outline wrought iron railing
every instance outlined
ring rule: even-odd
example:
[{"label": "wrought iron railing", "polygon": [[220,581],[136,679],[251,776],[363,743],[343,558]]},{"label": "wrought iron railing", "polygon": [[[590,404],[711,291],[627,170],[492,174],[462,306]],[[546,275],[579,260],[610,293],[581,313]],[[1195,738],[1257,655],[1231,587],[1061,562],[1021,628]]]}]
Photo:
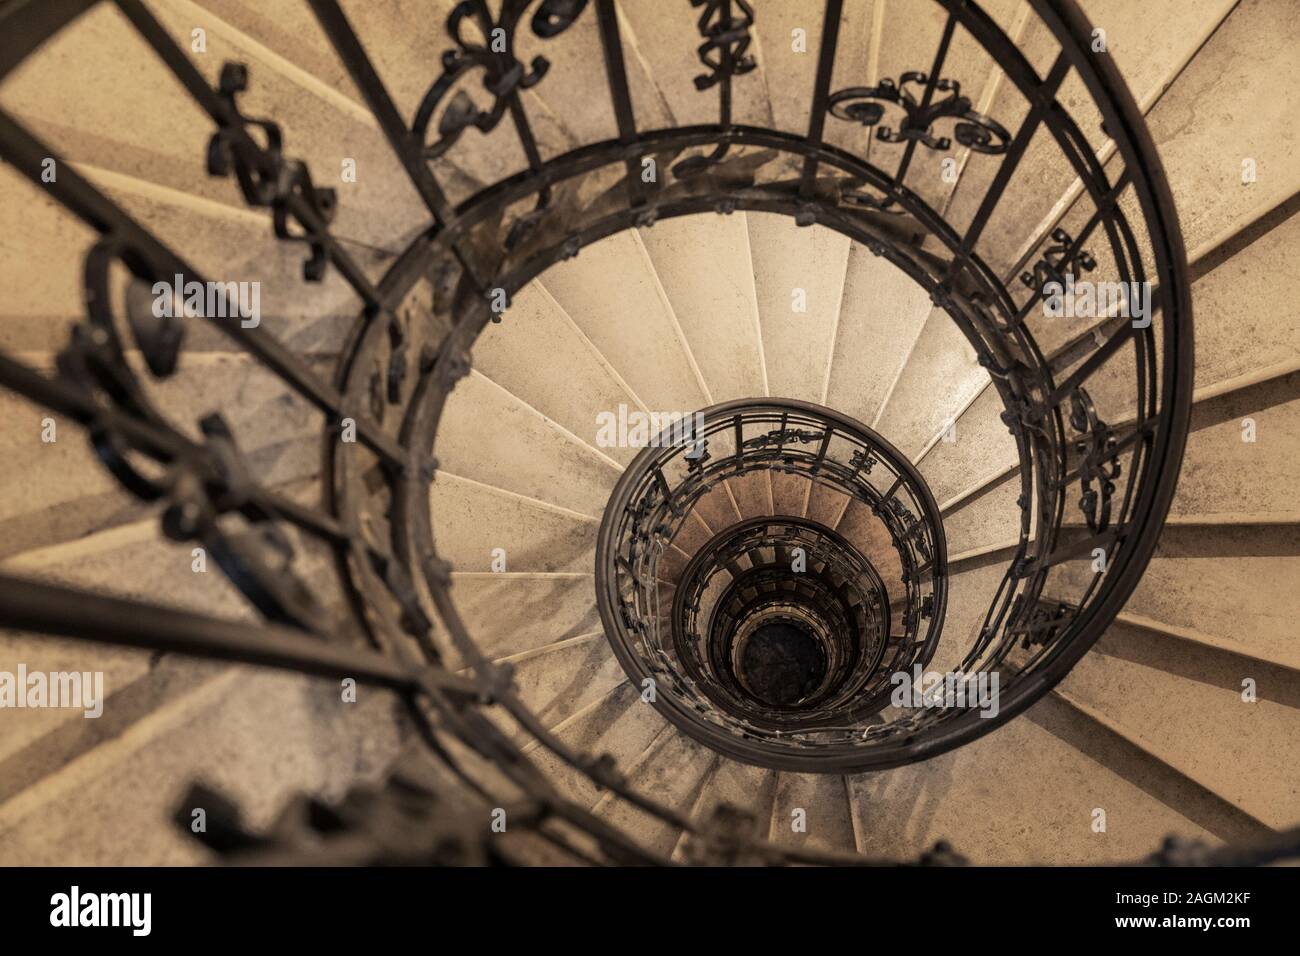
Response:
[{"label": "wrought iron railing", "polygon": [[[763,765],[818,773],[866,769],[884,732],[876,725],[865,738],[857,721],[878,715],[887,701],[891,674],[929,663],[939,638],[946,602],[946,547],[938,506],[914,467],[892,445],[866,427],[828,409],[790,400],[735,401],[704,410],[688,441],[657,440],[646,447],[626,469],[610,497],[597,546],[597,589],[606,632],[634,684],[656,683],[655,706],[678,727],[732,757]],[[880,641],[863,655],[868,670],[845,698],[807,712],[793,723],[755,712],[717,686],[718,666],[707,667],[692,643],[701,597],[730,551],[778,545],[807,548],[806,558],[833,562],[841,576],[873,592],[885,628],[867,639]],[[733,527],[702,548],[676,580],[668,581],[660,559],[698,502],[728,481],[768,470],[801,477],[869,508],[886,532],[900,569],[891,594],[870,562],[829,528],[781,517]],[[891,605],[897,605],[900,630],[885,668],[881,668]],[[815,580],[784,567],[772,569],[793,587],[817,588]],[[660,591],[672,585],[674,610],[665,628]],[[835,601],[817,601],[824,613],[834,610]],[[720,634],[708,642],[716,650]],[[864,593],[860,605],[874,602]]]},{"label": "wrought iron railing", "polygon": [[[786,517],[750,519],[706,542],[683,572],[674,590],[670,637],[678,655],[694,681],[707,695],[712,685],[704,679],[706,661],[713,676],[731,687],[730,706],[749,709],[751,703],[737,694],[739,659],[747,637],[772,620],[785,620],[813,633],[825,651],[827,662],[824,684],[799,705],[803,712],[795,715],[764,708],[758,716],[777,726],[806,725],[829,719],[827,709],[865,696],[868,682],[878,672],[892,641],[895,658],[902,655],[908,643],[906,633],[892,634],[889,591],[874,566],[841,536],[811,521]],[[808,711],[813,707],[822,713],[814,719]]]},{"label": "wrought iron railing", "polygon": [[[598,238],[672,216],[754,209],[837,230],[901,268],[953,318],[991,375],[1020,455],[1021,542],[965,664],[969,669],[1008,668],[1009,649],[1034,635],[1034,653],[1004,678],[1000,721],[1016,716],[1061,678],[1117,615],[1147,563],[1169,506],[1187,429],[1191,384],[1190,304],[1186,260],[1170,194],[1142,117],[1109,57],[1092,52],[1090,28],[1072,0],[1030,0],[1034,16],[1054,45],[1049,61],[1036,65],[975,2],[936,0],[945,24],[933,57],[895,80],[833,89],[843,2],[826,0],[805,127],[793,132],[737,121],[733,88],[762,74],[750,41],[763,16],[743,0],[697,0],[701,96],[718,95],[717,122],[649,129],[634,108],[615,0],[466,0],[447,21],[449,50],[415,117],[403,117],[338,0],[307,0],[427,212],[427,226],[377,283],[331,230],[337,201],[293,155],[294,116],[248,117],[241,106],[250,71],[230,63],[214,87],[143,0],[111,1],[213,124],[210,141],[193,144],[213,175],[234,177],[249,206],[268,210],[276,236],[304,245],[306,282],[334,269],[364,303],[345,354],[326,378],[266,329],[202,315],[323,416],[319,506],[277,492],[254,474],[229,427],[214,414],[195,437],[156,407],[126,353],[138,348],[150,379],[168,380],[183,363],[188,323],[155,319],[129,304],[123,314],[107,293],[109,274],[126,273],[137,289],[178,276],[205,282],[188,261],[66,162],[52,181],[42,175],[57,151],[9,112],[0,111],[0,156],[101,238],[85,261],[86,313],[51,376],[0,353],[0,383],[83,425],[103,463],[134,496],[156,504],[169,537],[204,543],[266,623],[253,627],[12,576],[0,577],[0,622],[10,627],[370,681],[401,694],[427,745],[469,792],[487,793],[495,783],[522,794],[538,834],[579,859],[664,862],[556,789],[482,710],[497,703],[538,743],[624,800],[682,828],[718,859],[870,863],[864,858],[768,846],[726,819],[707,826],[634,793],[608,761],[573,751],[522,704],[505,667],[486,660],[460,616],[432,530],[428,490],[438,471],[435,443],[450,391],[469,372],[471,348],[502,297]],[[616,136],[544,156],[524,92],[549,83],[544,55],[524,64],[514,53],[526,30],[545,45],[574,42],[572,24],[593,17],[598,45],[580,52],[605,63],[607,89],[573,91],[578,106],[605,97],[614,115]],[[1093,342],[1046,354],[1036,340],[1045,282],[1078,271],[1153,288],[1150,323],[1099,322]],[[1020,228],[1021,248],[1010,268],[995,265],[991,228],[1013,188],[1024,188],[1025,157],[1039,148],[1079,181],[1078,221]],[[11,0],[0,11],[0,81],[88,10],[111,0]],[[972,740],[997,724],[967,712],[938,712],[889,729],[872,747],[872,767],[912,762]],[[923,158],[955,147],[971,151],[963,181],[983,185],[982,198],[964,219],[934,200],[914,174]],[[1018,109],[995,117],[975,112],[948,60],[957,41],[986,53]],[[451,198],[447,164],[475,165],[485,143],[519,150],[524,165],[468,196]],[[338,578],[323,589],[294,572],[294,542],[316,541],[332,556]],[[1074,82],[1115,148],[1106,161],[1061,91]],[[836,123],[876,130],[869,154],[834,145]],[[1064,610],[1042,629],[1039,597],[1051,576]],[[1060,574],[1101,548],[1106,569],[1079,577]],[[470,668],[466,677],[446,669],[443,634]],[[481,80],[492,105],[480,110],[463,90]],[[1072,534],[1063,518],[1077,508],[1088,530]],[[662,4],[662,17],[690,16],[689,9]]]}]

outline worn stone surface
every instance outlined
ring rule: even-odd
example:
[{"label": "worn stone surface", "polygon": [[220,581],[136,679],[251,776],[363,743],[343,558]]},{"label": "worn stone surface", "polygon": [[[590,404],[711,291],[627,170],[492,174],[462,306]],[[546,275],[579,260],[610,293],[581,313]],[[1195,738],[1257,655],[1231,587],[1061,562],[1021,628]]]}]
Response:
[{"label": "worn stone surface", "polygon": [[[1296,587],[1294,452],[1297,442],[1296,215],[1281,222],[1204,273],[1193,286],[1199,395],[1171,524],[1125,611],[1145,624],[1117,624],[1051,696],[996,733],[923,763],[853,778],[763,771],[722,758],[678,733],[630,686],[604,638],[594,599],[594,539],[611,488],[637,449],[597,440],[597,414],[628,408],[683,413],[732,399],[780,396],[827,404],[878,430],[917,463],[945,514],[949,556],[967,555],[951,574],[944,630],[930,669],[956,668],[976,634],[1007,565],[1001,546],[1018,534],[1016,454],[997,392],[958,328],[901,270],[831,230],[760,212],[674,219],[606,238],[537,278],[482,337],[441,421],[431,502],[437,548],[453,564],[452,595],[471,635],[488,659],[512,663],[521,699],[576,752],[614,755],[634,786],[697,821],[735,803],[776,843],[912,859],[942,837],[976,863],[1101,863],[1142,857],[1168,834],[1225,839],[1295,823]],[[7,863],[190,863],[207,857],[165,822],[188,781],[201,777],[240,799],[253,825],[265,826],[296,791],[332,796],[383,773],[408,732],[388,694],[364,690],[358,705],[340,705],[334,683],[6,632],[0,640],[0,668],[103,669],[109,693],[102,727],[61,710],[6,713],[0,743],[0,859]],[[116,202],[212,277],[260,279],[266,328],[328,375],[361,304],[335,268],[319,286],[301,284],[302,246],[275,239],[264,211],[247,209],[232,180],[207,176],[201,158],[213,125],[111,6],[101,5],[52,42],[0,90],[0,101]],[[1193,258],[1212,249],[1296,193],[1297,18],[1285,0],[1083,0],[1151,126]],[[373,282],[430,217],[305,4],[273,13],[251,0],[156,3],[164,28],[184,44],[198,18],[209,33],[200,69],[210,81],[227,58],[251,63],[245,111],[284,123],[286,151],[340,193],[334,233]],[[189,549],[161,541],[156,521],[109,480],[69,421],[55,445],[40,442],[41,411],[16,397],[0,399],[0,549],[4,570],[244,620],[255,618],[224,577],[189,573]],[[213,408],[227,415],[260,478],[301,496],[318,474],[320,415],[235,351],[217,329],[192,328],[181,373],[153,390],[161,408],[187,432]],[[46,371],[82,310],[80,259],[95,235],[5,167],[0,215],[0,346]],[[701,501],[661,561],[662,592],[704,541],[744,517],[804,513],[837,529],[877,563],[895,601],[901,597],[900,562],[869,510],[798,476],[755,474],[733,479]],[[699,94],[696,19],[625,1],[618,14],[639,128],[717,121],[717,92]],[[552,61],[547,80],[522,94],[543,158],[618,135],[608,100],[590,95],[576,112],[569,97],[604,86],[595,18],[588,12],[559,43],[522,31],[518,54]],[[822,4],[803,1],[760,10],[753,37],[758,69],[734,83],[734,121],[805,134]],[[847,0],[833,90],[927,69],[945,19],[937,8]],[[430,82],[451,1],[343,4],[403,116],[412,117]],[[1041,134],[975,250],[1001,274],[1058,218],[1072,229],[1090,210],[1070,194],[1073,172]],[[906,184],[961,231],[977,210],[999,162],[958,149],[915,152]],[[508,121],[487,135],[471,129],[435,168],[455,202],[527,165]],[[562,790],[660,855],[687,858],[681,832],[603,793],[540,746],[529,753]],[[983,111],[1014,131],[1028,105],[960,30],[943,69]],[[1042,23],[1021,3],[983,3],[1042,75],[1056,53]],[[825,140],[893,171],[904,152],[857,124],[830,119]],[[1089,386],[1110,421],[1132,411],[1124,351]],[[1105,134],[1076,76],[1061,91],[1089,143],[1105,152]],[[1032,319],[1028,326],[1049,354],[1092,325]],[[452,668],[465,665],[438,624],[434,637]],[[1077,561],[1050,580],[1062,589],[1085,579]],[[521,742],[526,738],[498,705],[488,714]],[[1241,700],[1241,681],[1259,675],[1257,704]],[[336,182],[344,159],[357,161],[357,183]],[[490,778],[482,759],[451,743],[456,755]],[[949,156],[959,163],[956,183],[940,175]],[[797,29],[807,30],[807,53],[791,46]],[[1057,380],[1084,358],[1062,360]]]}]

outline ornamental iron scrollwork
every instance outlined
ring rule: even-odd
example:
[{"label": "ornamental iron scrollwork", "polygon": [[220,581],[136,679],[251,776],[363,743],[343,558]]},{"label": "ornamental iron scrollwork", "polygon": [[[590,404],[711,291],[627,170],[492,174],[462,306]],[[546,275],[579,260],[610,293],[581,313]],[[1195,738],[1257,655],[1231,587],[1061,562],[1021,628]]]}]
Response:
[{"label": "ornamental iron scrollwork", "polygon": [[794,428],[790,429],[778,429],[756,437],[745,440],[743,444],[743,448],[764,448],[775,445],[780,446],[792,443],[807,444],[823,440],[824,434],[810,430]]},{"label": "ornamental iron scrollwork", "polygon": [[[291,795],[266,831],[253,830],[245,820],[237,805],[223,792],[199,783],[193,784],[179,803],[172,820],[180,831],[235,865],[364,865],[477,866],[522,863],[522,859],[511,851],[511,842],[492,832],[490,810],[477,795],[460,794],[446,781],[429,772],[419,773],[401,767],[378,785],[352,787],[338,802],[328,803],[308,794]],[[543,805],[528,800],[502,809],[522,835],[536,833],[546,815]],[[191,825],[191,807],[206,808],[205,827],[197,833]]]},{"label": "ornamental iron scrollwork", "polygon": [[927,594],[922,597],[920,612],[922,619],[929,619],[933,616],[934,604],[934,598],[933,594]]},{"label": "ornamental iron scrollwork", "polygon": [[[694,86],[700,93],[719,86],[720,126],[724,131],[730,128],[732,120],[732,79],[754,71],[757,65],[755,58],[748,52],[751,42],[750,30],[754,23],[754,9],[744,0],[691,0],[691,6],[703,8],[697,26],[704,41],[697,49],[698,58],[708,71],[694,77]],[[710,154],[687,157],[671,167],[676,177],[685,178],[696,175],[721,162],[731,149],[728,143],[720,143]]]},{"label": "ornamental iron scrollwork", "polygon": [[[325,229],[333,220],[338,205],[335,189],[315,187],[305,163],[284,159],[282,134],[278,123],[246,117],[239,109],[237,97],[249,88],[247,65],[226,61],[219,76],[218,91],[241,132],[248,135],[249,128],[259,130],[266,143],[259,155],[242,147],[234,134],[234,126],[225,126],[212,136],[208,143],[207,166],[210,175],[224,177],[234,173],[246,202],[253,207],[271,207],[275,235],[280,239],[305,242],[310,250],[310,256],[303,266],[304,280],[316,282],[323,278],[327,262],[325,247],[329,238]],[[291,224],[290,202],[298,198],[307,205],[314,223],[299,221],[302,231],[296,231]]]},{"label": "ornamental iron scrollwork", "polygon": [[1080,248],[1072,252],[1076,243],[1072,236],[1060,227],[1051,232],[1053,243],[1044,249],[1041,257],[1030,270],[1023,272],[1020,277],[1022,284],[1044,298],[1049,297],[1044,287],[1051,282],[1063,288],[1067,281],[1066,276],[1074,274],[1076,270],[1084,272],[1093,271],[1097,265],[1095,257],[1087,250]]},{"label": "ornamental iron scrollwork", "polygon": [[1020,640],[1020,646],[1025,649],[1048,645],[1055,641],[1072,622],[1079,608],[1066,602],[1039,599],[1027,603],[1022,595],[1018,595],[1009,616],[1012,623],[1008,630],[1009,635]]},{"label": "ornamental iron scrollwork", "polygon": [[[535,87],[547,73],[551,64],[544,56],[536,55],[527,66],[514,54],[519,25],[535,0],[505,0],[495,21],[485,0],[463,0],[454,7],[447,20],[446,31],[457,47],[444,51],[441,61],[443,72],[427,91],[417,110],[411,129],[427,163],[443,157],[471,126],[485,135],[495,130],[508,110],[531,170],[539,169],[541,160],[535,139],[519,98],[519,92]],[[532,33],[543,39],[553,39],[567,30],[584,11],[588,0],[543,0],[531,19]],[[533,233],[545,215],[551,201],[549,188],[541,189],[533,209],[515,220],[504,244],[512,250]],[[476,69],[483,71],[482,87],[493,97],[491,107],[485,110],[479,109],[465,90],[456,88],[463,76]],[[450,93],[451,97],[438,122],[436,141],[429,143],[429,128],[436,113]],[[465,31],[472,24],[482,39],[471,39]]]},{"label": "ornamental iron scrollwork", "polygon": [[851,456],[849,463],[855,475],[858,473],[870,474],[877,461],[870,453],[863,449],[856,449]]},{"label": "ornamental iron scrollwork", "polygon": [[[544,56],[536,55],[526,67],[514,53],[518,27],[526,12],[536,0],[505,0],[499,18],[494,20],[485,0],[464,0],[454,7],[447,20],[446,31],[457,46],[442,53],[442,73],[424,96],[416,113],[412,129],[423,148],[424,159],[431,161],[444,155],[471,126],[486,134],[496,128],[519,91],[533,88],[548,72],[550,63]],[[530,22],[534,34],[544,39],[554,38],[570,27],[585,9],[587,0],[544,0]],[[483,88],[492,95],[492,106],[481,111],[463,89],[455,92],[438,122],[438,140],[428,143],[428,129],[437,110],[465,74],[476,69],[484,70]],[[465,32],[471,23],[480,33],[482,40],[470,39]]]},{"label": "ornamental iron scrollwork", "polygon": [[[829,100],[829,112],[840,120],[876,128],[876,138],[887,143],[918,142],[935,151],[947,151],[953,139],[935,134],[930,129],[940,119],[957,119],[952,135],[960,145],[982,154],[1003,154],[1009,149],[1011,135],[1000,123],[975,111],[969,98],[961,94],[960,82],[950,79],[939,79],[933,83],[934,90],[948,95],[924,106],[907,87],[915,85],[926,87],[931,81],[925,72],[904,72],[897,83],[885,78],[873,87],[849,87],[832,94]],[[905,116],[896,127],[880,125],[886,114],[886,105],[901,108]]]},{"label": "ornamental iron scrollwork", "polygon": [[[176,431],[150,403],[127,358],[110,299],[110,271],[116,262],[129,266],[140,259],[129,244],[109,235],[94,245],[87,255],[84,274],[87,319],[73,327],[68,344],[56,356],[59,372],[91,402],[97,389],[110,400],[118,415],[94,414],[88,426],[91,445],[105,466],[128,491],[144,502],[162,502],[161,529],[170,541],[199,541],[234,585],[268,620],[320,634],[329,629],[324,610],[291,568],[295,550],[278,523],[278,514],[259,491],[229,426],[219,413],[208,414],[198,422],[203,441],[197,445]],[[174,373],[183,330],[161,318],[153,325],[141,313],[145,272],[137,265],[133,282],[137,291],[127,294],[127,326],[146,335],[140,344],[150,370],[163,379]],[[222,528],[222,516],[241,514],[247,527],[239,531]],[[141,453],[163,467],[160,475],[141,467]]]},{"label": "ornamental iron scrollwork", "polygon": [[932,556],[930,544],[924,533],[919,534],[915,532],[926,530],[926,526],[901,500],[896,497],[889,500],[888,505],[889,510],[899,519],[903,529],[902,539],[911,541],[924,561],[928,562]]},{"label": "ornamental iron scrollwork", "polygon": [[1079,457],[1078,469],[1082,495],[1078,503],[1089,528],[1094,534],[1106,531],[1110,527],[1112,500],[1115,490],[1115,482],[1121,475],[1121,466],[1117,451],[1117,440],[1111,427],[1098,416],[1094,403],[1084,388],[1079,387],[1071,395],[1070,425],[1081,436],[1074,441],[1074,448]]},{"label": "ornamental iron scrollwork", "polygon": [[[696,76],[693,81],[696,89],[702,92],[732,77],[746,74],[756,68],[756,59],[747,53],[751,40],[749,32],[754,23],[753,8],[744,0],[691,0],[692,6],[704,8],[698,22],[699,32],[706,38],[697,51],[700,61],[708,68],[708,72]],[[732,16],[731,5],[733,1],[740,11],[740,16]]]},{"label": "ornamental iron scrollwork", "polygon": [[690,449],[684,456],[687,462],[688,471],[692,474],[702,473],[707,462],[711,460],[711,455],[708,449],[708,441],[700,439],[693,442]]}]

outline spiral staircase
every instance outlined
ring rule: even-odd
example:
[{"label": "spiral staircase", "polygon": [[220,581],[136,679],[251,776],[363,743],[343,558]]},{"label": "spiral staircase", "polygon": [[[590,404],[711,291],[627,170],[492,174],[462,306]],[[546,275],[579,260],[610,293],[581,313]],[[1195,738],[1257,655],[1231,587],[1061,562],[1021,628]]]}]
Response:
[{"label": "spiral staircase", "polygon": [[[1286,0],[757,0],[467,0],[202,0],[12,0],[0,5],[0,403],[0,625],[0,670],[103,671],[107,697],[99,720],[65,709],[0,710],[0,863],[169,864],[206,862],[839,863],[1087,864],[1267,861],[1298,852],[1300,679],[1294,453],[1300,442],[1300,166],[1300,25]],[[174,278],[260,283],[261,316],[159,315],[153,287]],[[997,711],[900,705],[892,678],[922,670],[999,677]],[[1121,301],[1078,317],[1047,314],[1047,283],[1064,278],[1151,289],[1146,323]],[[680,441],[608,439],[601,422],[674,413],[700,424]]]}]

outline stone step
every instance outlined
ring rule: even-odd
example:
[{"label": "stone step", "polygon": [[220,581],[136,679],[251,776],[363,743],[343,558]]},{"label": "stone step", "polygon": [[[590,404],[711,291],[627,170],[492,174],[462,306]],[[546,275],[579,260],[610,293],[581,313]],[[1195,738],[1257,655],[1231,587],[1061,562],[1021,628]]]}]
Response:
[{"label": "stone step", "polygon": [[[552,643],[582,637],[599,631],[600,623],[594,600],[594,576],[566,573],[504,572],[453,572],[451,595],[458,613],[478,651],[489,659],[503,658],[544,647]],[[440,626],[436,639],[449,667],[464,666],[461,655]]]},{"label": "stone step", "polygon": [[[1142,777],[1131,778],[1090,756],[1061,736],[1064,731],[1040,726],[1038,715],[1046,709],[1041,701],[1023,717],[1012,721],[991,734],[946,754],[884,773],[859,775],[849,779],[860,850],[867,856],[911,860],[943,839],[971,862],[980,865],[1024,865],[1047,862],[1057,865],[1093,865],[1141,858],[1156,850],[1168,834],[1209,840],[1212,835],[1178,813],[1177,808],[1145,792]],[[1094,811],[1105,810],[1106,832],[1094,832]]]},{"label": "stone step", "polygon": [[577,258],[559,263],[547,271],[542,284],[632,391],[640,406],[659,413],[696,411],[710,404],[703,377],[639,233],[629,230],[601,240],[583,249]]},{"label": "stone step", "polygon": [[620,470],[618,463],[521,400],[479,372],[473,371],[450,393],[439,427],[435,452],[441,466],[452,474],[599,519]]},{"label": "stone step", "polygon": [[945,312],[934,309],[926,320],[908,359],[874,427],[912,461],[918,461],[933,441],[974,399],[989,380],[987,373],[978,363],[975,352],[956,324]]},{"label": "stone step", "polygon": [[[595,759],[607,753],[615,759],[620,770],[625,772],[632,763],[666,727],[665,721],[642,697],[642,690],[624,682],[553,729],[557,737],[577,753]],[[566,763],[545,747],[529,745],[527,753],[549,776],[559,791],[583,806],[592,807],[601,799],[602,791],[584,774]]]},{"label": "stone step", "polygon": [[824,403],[871,427],[875,425],[887,398],[903,370],[916,341],[933,308],[928,295],[918,284],[886,259],[874,255],[862,245],[852,244],[849,253],[842,304]]},{"label": "stone step", "polygon": [[430,507],[435,545],[443,559],[449,561],[458,572],[530,572],[588,574],[592,573],[598,523],[593,517],[527,498],[442,471],[430,487]]},{"label": "stone step", "polygon": [[303,791],[336,801],[360,781],[377,781],[399,750],[403,734],[401,724],[393,720],[393,697],[387,692],[362,688],[355,704],[343,703],[337,682],[232,665],[219,678],[149,714],[121,735],[95,748],[0,805],[0,856],[13,865],[40,865],[55,860],[67,865],[174,865],[213,862],[209,853],[170,822],[191,782],[200,780],[238,802],[246,822],[256,830],[268,827],[288,799]]},{"label": "stone step", "polygon": [[[691,821],[706,829],[714,823],[718,812],[725,805],[744,812],[752,818],[754,837],[766,838],[771,818],[778,771],[751,766],[721,757],[707,782],[691,809]],[[672,859],[678,862],[686,862],[689,856],[689,837],[684,833],[673,850]]]},{"label": "stone step", "polygon": [[[665,807],[679,811],[692,805],[707,782],[712,767],[719,758],[715,753],[669,727],[665,728],[629,771],[631,785],[641,794]],[[644,849],[667,857],[671,855],[681,834],[680,828],[612,796],[601,800],[595,807],[595,814],[622,831]]]},{"label": "stone step", "polygon": [[1293,638],[1295,617],[1300,611],[1300,599],[1293,584],[1300,569],[1294,528],[1286,525],[1236,526],[1174,526],[1165,527],[1157,552],[1125,607],[1127,611],[1150,619],[1215,635],[1247,654],[1294,668],[1300,663]]},{"label": "stone step", "polygon": [[768,838],[773,844],[812,850],[854,852],[855,842],[845,777],[831,774],[804,774],[780,772],[777,778]]},{"label": "stone step", "polygon": [[748,214],[749,235],[769,395],[824,404],[826,399],[831,363],[841,312],[850,243],[848,237],[819,226],[799,227],[792,218],[769,213]]},{"label": "stone step", "polygon": [[[558,642],[501,659],[514,666],[514,687],[518,697],[544,727],[554,727],[604,695],[627,678],[601,632]],[[486,712],[518,742],[522,742],[527,735],[499,704]]]},{"label": "stone step", "polygon": [[708,214],[662,220],[639,234],[701,372],[712,403],[768,396],[763,343],[759,327],[755,269],[752,261],[747,214],[737,213],[729,216]]},{"label": "stone step", "polygon": [[489,324],[478,339],[473,350],[473,366],[510,393],[621,465],[628,464],[640,449],[636,446],[618,443],[619,435],[605,435],[601,426],[606,419],[618,421],[620,405],[628,406],[629,411],[644,411],[615,370],[541,284],[534,281],[516,295],[500,324]]},{"label": "stone step", "polygon": [[[1265,826],[1282,829],[1292,825],[1300,775],[1295,758],[1296,681],[1279,687],[1244,659],[1205,653],[1195,655],[1185,643],[1170,641],[1119,623],[1071,671],[1060,687],[1065,695],[1101,713],[1125,735]],[[1243,681],[1253,680],[1258,697],[1253,703],[1244,699]]]}]

